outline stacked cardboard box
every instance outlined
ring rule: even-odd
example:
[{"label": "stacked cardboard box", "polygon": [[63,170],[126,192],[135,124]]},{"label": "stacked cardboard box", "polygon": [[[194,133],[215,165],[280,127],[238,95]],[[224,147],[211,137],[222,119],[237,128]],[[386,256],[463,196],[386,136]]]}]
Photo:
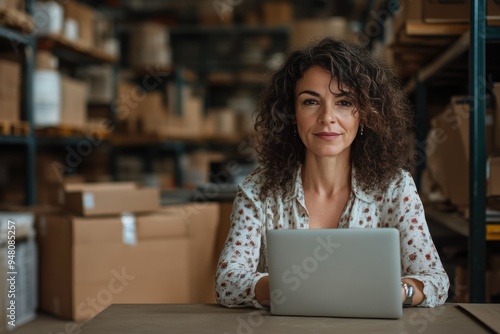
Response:
[{"label": "stacked cardboard box", "polygon": [[[497,303],[500,299],[500,254],[496,253],[492,253],[488,255],[486,276],[485,293],[485,299],[486,303]],[[455,273],[453,285],[454,289],[455,299],[453,302],[458,303],[469,303],[469,274],[468,266],[464,263],[458,263],[455,267]]]},{"label": "stacked cardboard box", "polygon": [[65,125],[77,127],[84,127],[87,122],[87,88],[85,82],[67,77],[52,69],[39,69],[35,71],[34,80],[34,124],[37,126],[54,126]]},{"label": "stacked cardboard box", "polygon": [[0,9],[9,9],[21,11],[24,11],[25,7],[25,0],[0,0]]},{"label": "stacked cardboard box", "polygon": [[172,53],[170,47],[169,34],[166,26],[156,23],[145,23],[135,26],[132,32],[130,41],[129,58],[130,64],[134,67],[141,67],[149,65],[154,66],[167,67],[171,65],[172,61]]},{"label": "stacked cardboard box", "polygon": [[262,9],[263,23],[267,26],[287,26],[292,24],[293,19],[294,15],[293,10],[293,5],[289,1],[285,0],[277,0],[273,1],[267,1],[262,3]]},{"label": "stacked cardboard box", "polygon": [[[406,0],[400,1],[400,10],[395,17],[395,26],[398,27],[403,21],[413,21],[440,24],[457,24],[469,22],[470,17],[469,4],[469,0],[426,0],[422,1]],[[486,0],[486,14],[489,25],[500,19],[500,3],[495,0]]]},{"label": "stacked cardboard box", "polygon": [[[94,316],[112,303],[208,303],[214,301],[214,274],[216,258],[215,244],[219,219],[219,205],[215,203],[201,203],[180,205],[159,209],[159,193],[154,199],[151,194],[142,193],[129,182],[110,185],[75,185],[66,187],[60,200],[64,207],[72,209],[81,215],[59,214],[42,215],[38,220],[37,227],[40,247],[41,289],[40,301],[42,310],[68,319],[85,320]],[[95,209],[92,213],[81,209],[86,203]]]},{"label": "stacked cardboard box", "polygon": [[[456,96],[452,98],[450,103],[443,112],[431,120],[432,129],[430,131],[426,141],[425,146],[427,157],[427,168],[433,180],[439,187],[444,196],[450,200],[453,204],[461,208],[466,208],[469,204],[469,139],[470,107],[465,97]],[[486,152],[487,156],[491,155],[494,151],[494,109],[488,108],[486,118]]]},{"label": "stacked cardboard box", "polygon": [[17,121],[20,119],[20,103],[21,99],[20,95],[21,75],[21,67],[19,63],[0,59],[0,120]]},{"label": "stacked cardboard box", "polygon": [[114,54],[108,46],[112,40],[112,34],[111,23],[107,18],[90,7],[83,4],[77,1],[70,0],[66,1],[37,1],[34,14],[37,34],[41,36],[51,36],[62,37],[66,41],[75,44],[79,47],[87,50],[92,49],[98,49],[103,50],[109,54]]},{"label": "stacked cardboard box", "polygon": [[316,40],[326,37],[333,37],[339,39],[348,39],[348,26],[346,18],[342,17],[331,17],[327,19],[307,19],[295,21],[292,26],[290,46],[292,50],[304,47]]},{"label": "stacked cardboard box", "polygon": [[[187,86],[183,87],[180,93],[181,99],[181,112],[179,116],[177,113],[178,89],[172,84],[168,84],[167,93],[165,94],[160,91],[152,91],[146,92],[141,88],[125,82],[121,82],[119,86],[117,113],[118,118],[121,122],[121,128],[127,132],[132,133],[142,133],[155,134],[166,137],[185,138],[201,137],[203,135],[202,130],[203,123],[202,108],[202,101],[200,97],[194,95],[190,87]],[[164,102],[168,99],[168,103]]]}]

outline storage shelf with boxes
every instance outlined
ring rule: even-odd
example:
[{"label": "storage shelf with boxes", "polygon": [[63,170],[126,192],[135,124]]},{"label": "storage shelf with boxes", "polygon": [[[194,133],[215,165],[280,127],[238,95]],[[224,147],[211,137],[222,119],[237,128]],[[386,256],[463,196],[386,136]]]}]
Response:
[{"label": "storage shelf with boxes", "polygon": [[[406,82],[406,90],[415,100],[420,133],[426,134],[429,122],[431,127],[428,137],[419,138],[419,155],[424,155],[418,167],[427,166],[423,179],[421,194],[425,206],[430,209],[427,214],[430,222],[437,222],[467,237],[470,247],[468,251],[470,281],[468,282],[471,301],[480,302],[486,300],[482,290],[485,285],[486,251],[492,245],[498,245],[498,225],[495,210],[487,209],[485,203],[490,203],[489,193],[491,184],[486,188],[483,166],[489,165],[493,172],[489,177],[490,182],[495,180],[494,162],[496,154],[500,153],[496,147],[494,137],[498,111],[492,82],[500,73],[494,57],[498,52],[497,43],[485,43],[498,40],[500,30],[496,26],[498,17],[492,14],[492,10],[498,9],[498,3],[484,0],[485,8],[474,2],[475,20],[471,25],[467,23],[471,14],[468,10],[468,1],[425,1],[421,2],[403,1],[400,11],[389,25],[387,43],[388,62],[394,64],[399,74]],[[431,112],[433,101],[440,103],[443,95],[447,94],[447,88],[457,90],[449,95],[451,101],[438,113]],[[472,197],[469,188],[470,183],[485,192]],[[474,149],[475,154],[469,157],[469,142]],[[467,98],[450,97],[457,94],[468,94]],[[438,211],[436,207],[446,207],[448,212]],[[486,94],[493,103],[487,104]],[[477,12],[478,7],[484,9],[484,13]],[[489,77],[486,83],[486,72]],[[487,162],[489,154],[492,158]],[[483,139],[486,146],[482,147]]]}]

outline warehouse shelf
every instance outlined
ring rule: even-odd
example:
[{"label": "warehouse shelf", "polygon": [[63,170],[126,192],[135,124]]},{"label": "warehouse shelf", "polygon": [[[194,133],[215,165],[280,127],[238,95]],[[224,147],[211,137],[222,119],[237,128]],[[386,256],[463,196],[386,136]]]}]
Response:
[{"label": "warehouse shelf", "polygon": [[118,62],[118,58],[112,55],[106,53],[96,48],[92,48],[77,42],[70,41],[61,35],[51,35],[37,38],[38,49],[51,50],[56,55],[61,58],[72,63],[85,64],[101,64],[106,63],[110,64]]},{"label": "warehouse shelf", "polygon": [[19,127],[27,129],[20,132],[24,135],[17,136],[16,133],[18,125],[14,126],[13,132],[5,132],[0,137],[0,145],[25,145],[26,149],[25,155],[26,159],[26,180],[25,184],[26,204],[31,205],[35,204],[36,198],[36,180],[35,165],[36,146],[35,137],[33,129],[33,89],[32,85],[35,67],[34,62],[36,50],[35,47],[35,39],[32,34],[33,24],[31,17],[33,12],[34,0],[26,0],[26,13],[22,13],[17,11],[6,12],[2,12],[2,21],[11,27],[0,26],[0,42],[9,42],[9,48],[17,54],[22,55],[23,73],[22,77],[24,90],[23,94],[25,122],[19,122]]},{"label": "warehouse shelf", "polygon": [[6,135],[8,136],[2,135],[0,135],[0,145],[7,144],[27,144],[28,142],[28,137],[24,136]]},{"label": "warehouse shelf", "polygon": [[268,27],[270,28],[263,27],[240,25],[233,25],[229,26],[175,26],[171,28],[170,32],[174,35],[243,35],[287,35],[289,32],[289,28],[285,27]]},{"label": "warehouse shelf", "polygon": [[33,37],[29,36],[27,36],[24,34],[18,31],[2,26],[0,26],[0,38],[11,42],[12,43],[16,43],[24,45],[28,45],[29,44],[33,41]]},{"label": "warehouse shelf", "polygon": [[[486,108],[485,89],[486,67],[487,51],[486,47],[487,41],[497,41],[500,36],[500,27],[486,27],[486,0],[473,0],[470,4],[470,24],[467,31],[448,45],[443,45],[443,49],[437,54],[428,58],[428,65],[424,66],[420,63],[415,64],[415,75],[406,85],[405,89],[408,93],[415,92],[417,121],[420,126],[420,136],[425,135],[427,112],[427,91],[425,86],[431,79],[439,74],[449,64],[468,51],[469,77],[469,94],[471,98],[470,113],[470,141],[469,145],[470,181],[470,191],[469,200],[470,216],[468,220],[449,213],[438,212],[431,209],[426,211],[429,218],[469,238],[470,302],[484,302],[485,291],[486,251],[486,181],[485,122]],[[425,165],[425,160],[419,166],[419,170]],[[421,136],[418,141],[425,140]],[[421,175],[421,169],[416,174]],[[408,64],[399,64],[403,67]],[[417,47],[414,52],[418,52]]]}]

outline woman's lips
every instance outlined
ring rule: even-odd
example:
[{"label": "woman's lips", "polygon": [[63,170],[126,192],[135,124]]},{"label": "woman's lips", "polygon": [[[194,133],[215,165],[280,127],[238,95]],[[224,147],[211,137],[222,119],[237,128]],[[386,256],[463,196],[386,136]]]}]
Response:
[{"label": "woman's lips", "polygon": [[317,132],[319,133],[314,133],[314,135],[320,138],[327,140],[332,140],[336,138],[341,135],[339,133],[331,132]]}]

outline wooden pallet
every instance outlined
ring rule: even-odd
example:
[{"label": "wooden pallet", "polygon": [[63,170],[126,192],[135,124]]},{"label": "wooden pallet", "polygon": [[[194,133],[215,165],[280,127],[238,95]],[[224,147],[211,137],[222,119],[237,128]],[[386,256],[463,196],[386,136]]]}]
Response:
[{"label": "wooden pallet", "polygon": [[29,34],[33,32],[35,27],[32,17],[26,13],[18,10],[12,9],[7,9],[3,8],[5,9],[0,9],[0,25],[5,25],[20,31],[24,33]]},{"label": "wooden pallet", "polygon": [[28,134],[29,132],[29,126],[28,122],[21,121],[1,120],[0,121],[0,135],[6,135],[24,136]]},{"label": "wooden pallet", "polygon": [[83,127],[79,126],[62,125],[58,126],[44,127],[39,127],[35,129],[37,136],[48,137],[83,137],[97,133],[99,133],[101,137],[107,137],[107,134],[96,126],[85,126]]}]

